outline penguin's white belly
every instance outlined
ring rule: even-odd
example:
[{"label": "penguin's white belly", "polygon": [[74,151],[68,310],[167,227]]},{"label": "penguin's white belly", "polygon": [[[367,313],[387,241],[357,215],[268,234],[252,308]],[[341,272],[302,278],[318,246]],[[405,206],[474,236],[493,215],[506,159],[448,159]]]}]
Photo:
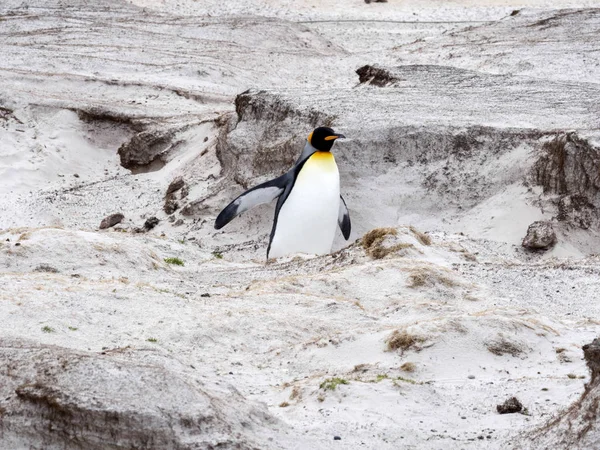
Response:
[{"label": "penguin's white belly", "polygon": [[275,258],[295,253],[326,254],[330,252],[335,235],[337,224],[340,199],[340,192],[339,173],[333,155],[329,152],[317,152],[306,162],[299,173],[293,188],[280,210],[274,235],[271,244],[269,256]]}]

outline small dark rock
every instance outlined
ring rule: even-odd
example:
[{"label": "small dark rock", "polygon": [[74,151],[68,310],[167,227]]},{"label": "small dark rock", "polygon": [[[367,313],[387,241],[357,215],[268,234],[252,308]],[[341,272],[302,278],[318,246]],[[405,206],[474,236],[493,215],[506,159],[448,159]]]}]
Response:
[{"label": "small dark rock", "polygon": [[366,4],[369,4],[373,2],[374,3],[387,3],[388,0],[364,0]]},{"label": "small dark rock", "polygon": [[332,439],[337,440],[341,440],[341,437],[339,436],[334,436],[334,438]]},{"label": "small dark rock", "polygon": [[511,16],[515,16],[519,14],[520,12],[520,10],[513,10],[510,15]]},{"label": "small dark rock", "polygon": [[184,187],[185,183],[184,179],[180,176],[178,177],[177,177],[172,181],[168,187],[167,191],[167,195],[168,195],[177,191]]},{"label": "small dark rock", "polygon": [[536,221],[529,226],[525,237],[522,242],[523,247],[534,250],[545,250],[550,248],[556,244],[557,238],[551,223],[546,221]]},{"label": "small dark rock", "polygon": [[203,141],[203,142],[207,142],[208,141],[208,137],[205,137]]},{"label": "small dark rock", "polygon": [[173,138],[177,129],[149,129],[140,132],[135,135],[128,141],[124,143],[119,147],[118,152],[122,166],[128,169],[135,169],[147,166],[151,163],[160,158],[171,146]]},{"label": "small dark rock", "polygon": [[165,213],[169,215],[174,213],[178,208],[179,210],[179,203],[175,200],[171,198],[168,198],[165,202],[163,209]]},{"label": "small dark rock", "polygon": [[72,175],[76,178],[79,178],[79,174],[76,173]]},{"label": "small dark rock", "polygon": [[185,184],[181,190],[180,194],[180,198],[182,199],[187,197],[189,193],[189,187],[186,185]]},{"label": "small dark rock", "polygon": [[511,397],[502,404],[497,405],[497,409],[498,413],[502,414],[506,414],[517,413],[523,410],[523,406],[519,400],[515,397]]},{"label": "small dark rock", "polygon": [[147,231],[153,229],[160,221],[159,219],[153,216],[147,219],[144,224],[144,229]]},{"label": "small dark rock", "polygon": [[109,228],[119,223],[124,219],[124,215],[120,213],[116,213],[108,216],[103,219],[100,225],[99,229],[104,229]]},{"label": "small dark rock", "polygon": [[59,272],[58,269],[55,268],[47,264],[41,264],[35,268],[34,271],[37,272],[57,273]]},{"label": "small dark rock", "polygon": [[359,82],[362,84],[367,83],[376,86],[380,87],[384,87],[389,85],[399,80],[388,71],[382,68],[375,66],[369,65],[365,65],[356,70],[356,72],[359,76]]},{"label": "small dark rock", "polygon": [[174,222],[173,226],[180,226],[184,224],[184,220],[180,218],[179,220],[178,218],[178,220]]},{"label": "small dark rock", "polygon": [[201,297],[210,297],[212,296],[208,293],[205,293],[201,294]]}]

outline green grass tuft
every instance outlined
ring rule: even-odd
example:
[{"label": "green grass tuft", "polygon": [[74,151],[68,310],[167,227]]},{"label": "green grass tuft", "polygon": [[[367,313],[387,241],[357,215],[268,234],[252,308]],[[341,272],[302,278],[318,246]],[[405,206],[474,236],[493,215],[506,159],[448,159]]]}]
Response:
[{"label": "green grass tuft", "polygon": [[422,384],[412,379],[406,378],[401,376],[397,376],[399,377],[395,378],[395,381],[400,381],[412,384]]},{"label": "green grass tuft", "polygon": [[336,389],[338,385],[342,384],[346,385],[350,383],[346,380],[341,378],[336,377],[327,379],[321,383],[319,387],[322,389],[329,390],[334,390]]},{"label": "green grass tuft", "polygon": [[55,331],[55,329],[49,326],[45,326],[40,329],[45,333],[54,333]]},{"label": "green grass tuft", "polygon": [[159,341],[155,338],[151,337],[152,338],[148,338],[147,341],[152,343],[156,343]]},{"label": "green grass tuft", "polygon": [[179,258],[175,257],[171,257],[169,258],[165,258],[164,261],[165,263],[175,265],[184,266],[184,261]]},{"label": "green grass tuft", "polygon": [[79,329],[76,327],[69,326],[68,329],[72,331],[76,331]]},{"label": "green grass tuft", "polygon": [[223,259],[223,257],[222,253],[217,251],[213,251],[212,254],[216,259]]}]

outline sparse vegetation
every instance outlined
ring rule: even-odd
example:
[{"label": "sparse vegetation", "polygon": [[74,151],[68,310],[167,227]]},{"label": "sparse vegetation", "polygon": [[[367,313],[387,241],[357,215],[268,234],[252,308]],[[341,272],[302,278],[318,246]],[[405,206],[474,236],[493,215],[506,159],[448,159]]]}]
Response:
[{"label": "sparse vegetation", "polygon": [[577,377],[578,376],[572,373],[568,373],[570,374],[567,374],[567,377],[570,379],[576,379]]},{"label": "sparse vegetation", "polygon": [[300,388],[298,386],[294,386],[291,393],[289,398],[290,400],[299,399],[302,397],[302,393]]},{"label": "sparse vegetation", "polygon": [[55,329],[49,326],[44,326],[40,329],[45,333],[54,333],[55,331]]},{"label": "sparse vegetation", "polygon": [[422,384],[412,379],[407,378],[400,376],[398,376],[398,377],[394,379],[394,384],[397,384],[398,381],[405,382],[411,384]]},{"label": "sparse vegetation", "polygon": [[148,338],[147,341],[152,343],[156,343],[159,341],[155,338],[151,337],[152,338]]},{"label": "sparse vegetation", "polygon": [[290,405],[287,401],[283,401],[283,402],[279,404],[279,407],[288,407]]},{"label": "sparse vegetation", "polygon": [[403,363],[401,367],[400,365],[400,370],[407,372],[413,372],[416,370],[416,366],[414,363],[410,362]]},{"label": "sparse vegetation", "polygon": [[389,379],[389,376],[386,374],[381,374],[377,375],[375,382],[379,382],[385,379]]},{"label": "sparse vegetation", "polygon": [[427,235],[421,232],[411,225],[409,228],[410,230],[421,244],[426,246],[430,246],[432,242],[430,236]]},{"label": "sparse vegetation", "polygon": [[165,258],[164,261],[166,263],[172,265],[184,266],[184,261],[177,257],[168,257],[170,258]]},{"label": "sparse vegetation", "polygon": [[55,268],[47,264],[40,264],[33,270],[36,272],[56,273],[60,272]]},{"label": "sparse vegetation", "polygon": [[503,355],[508,354],[514,357],[519,355],[523,352],[523,348],[519,344],[510,341],[503,336],[499,336],[498,339],[489,342],[485,344],[487,349],[492,353],[499,356]]},{"label": "sparse vegetation", "polygon": [[333,377],[335,378],[331,378],[327,379],[321,383],[319,387],[322,389],[327,390],[334,390],[338,387],[337,386],[341,384],[346,385],[350,383],[346,380],[338,377]]},{"label": "sparse vegetation", "polygon": [[222,259],[223,257],[222,253],[218,251],[213,251],[212,254],[216,259]]},{"label": "sparse vegetation", "polygon": [[403,331],[395,330],[386,340],[388,351],[400,350],[403,352],[411,348],[412,347],[416,347],[420,343],[424,341],[424,339],[418,336],[407,333],[407,331]]},{"label": "sparse vegetation", "polygon": [[76,331],[79,329],[76,327],[69,326],[68,329],[72,331]]},{"label": "sparse vegetation", "polygon": [[411,243],[398,243],[387,247],[382,245],[387,236],[396,236],[398,231],[394,228],[377,228],[370,231],[363,236],[361,243],[366,253],[374,259],[381,259],[390,254],[403,249],[414,247]]},{"label": "sparse vegetation", "polygon": [[428,267],[420,267],[412,270],[409,275],[408,280],[408,287],[415,288],[422,287],[428,285],[432,285],[440,284],[448,287],[452,287],[458,285],[455,281],[448,277]]}]

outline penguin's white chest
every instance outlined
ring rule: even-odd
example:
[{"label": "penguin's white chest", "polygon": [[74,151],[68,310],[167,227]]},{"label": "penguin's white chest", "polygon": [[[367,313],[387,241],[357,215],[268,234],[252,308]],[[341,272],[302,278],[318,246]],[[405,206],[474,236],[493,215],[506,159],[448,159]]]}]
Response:
[{"label": "penguin's white chest", "polygon": [[340,191],[339,172],[333,156],[330,152],[315,152],[300,170],[293,188],[279,212],[275,231],[271,244],[269,257],[278,257],[295,253],[303,253],[320,255],[329,253],[335,236],[340,200]]}]

